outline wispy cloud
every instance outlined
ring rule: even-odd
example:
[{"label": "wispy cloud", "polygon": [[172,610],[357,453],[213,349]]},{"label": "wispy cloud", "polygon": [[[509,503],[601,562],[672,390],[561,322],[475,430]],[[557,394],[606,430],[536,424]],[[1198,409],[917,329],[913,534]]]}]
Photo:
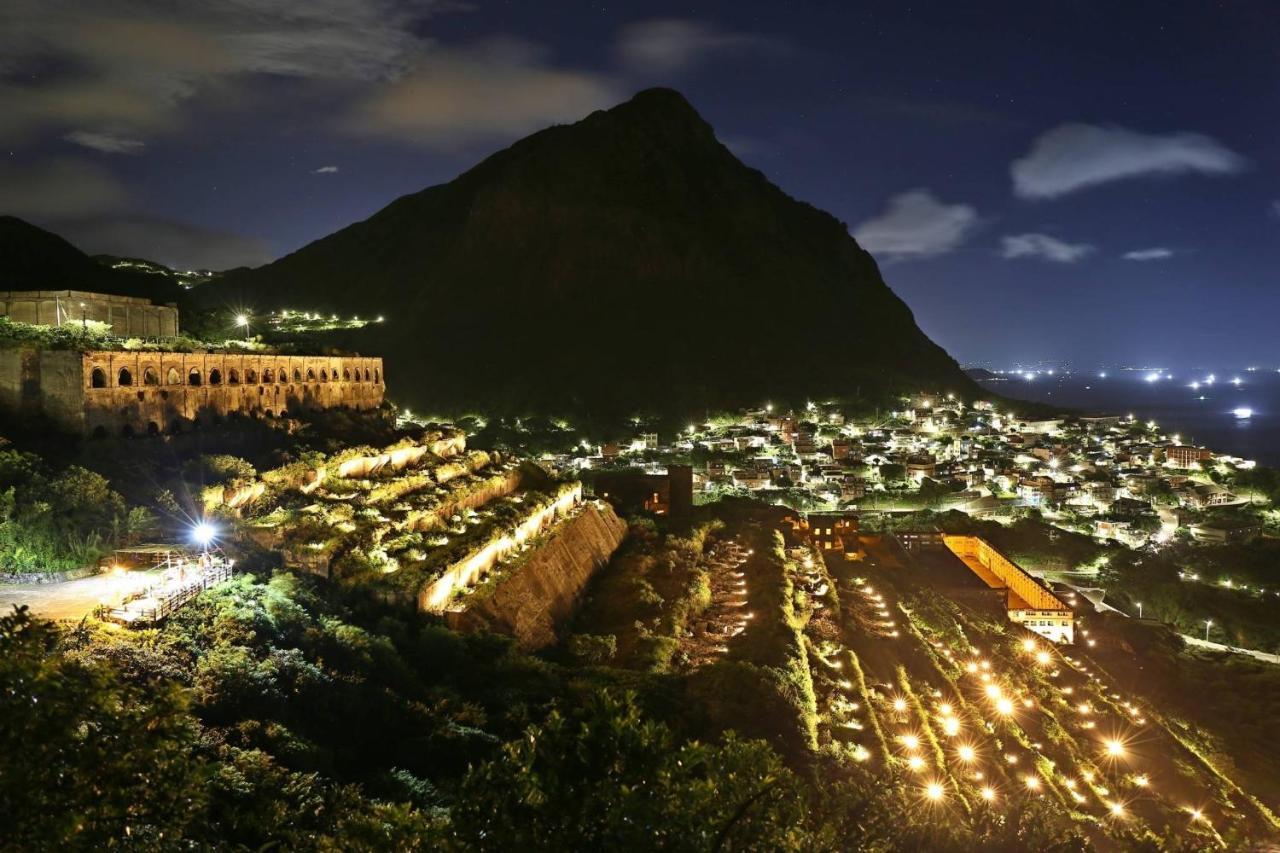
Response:
[{"label": "wispy cloud", "polygon": [[340,171],[339,167],[335,165],[326,165],[312,170],[312,174],[335,174]]},{"label": "wispy cloud", "polygon": [[1058,263],[1074,263],[1094,252],[1095,247],[1085,243],[1069,243],[1058,238],[1041,233],[1027,233],[1018,235],[1010,235],[1003,237],[1001,254],[1005,259],[1028,258],[1037,258]]},{"label": "wispy cloud", "polygon": [[37,82],[19,85],[0,82],[0,100],[7,106],[0,118],[0,138],[19,141],[49,130],[61,133],[85,127],[112,127],[129,138],[180,125],[180,106],[206,89],[243,87],[250,74],[342,85],[367,84],[396,79],[408,72],[431,42],[419,34],[419,22],[440,10],[458,8],[444,0],[312,0],[306,3],[283,3],[278,0],[245,0],[220,4],[199,0],[171,0],[163,4],[120,0],[96,0],[93,4],[10,0],[0,6],[0,52],[11,79],[27,77]]},{"label": "wispy cloud", "polygon": [[1028,154],[1012,163],[1011,170],[1015,194],[1025,198],[1051,198],[1108,182],[1149,175],[1170,175],[1188,173],[1218,175],[1235,173],[1247,167],[1247,160],[1210,137],[1196,133],[1146,134],[1121,127],[1068,123],[1049,130],[1036,140]]},{"label": "wispy cloud", "polygon": [[775,37],[754,33],[728,31],[710,23],[680,18],[664,18],[638,22],[625,26],[620,32],[617,45],[618,60],[622,66],[636,73],[666,73],[683,71],[716,54],[730,52],[781,48],[785,44]]},{"label": "wispy cloud", "polygon": [[106,132],[78,131],[65,134],[64,139],[79,145],[105,153],[122,154],[139,154],[145,147],[145,142]]},{"label": "wispy cloud", "polygon": [[1175,253],[1172,249],[1161,247],[1154,247],[1145,249],[1133,250],[1125,253],[1122,257],[1127,260],[1138,261],[1143,261],[1164,260],[1172,257]]},{"label": "wispy cloud", "polygon": [[853,236],[862,247],[874,254],[891,259],[923,258],[938,255],[953,250],[967,239],[979,223],[978,213],[973,207],[963,204],[946,204],[937,199],[929,190],[921,188],[899,194],[889,200],[886,210],[878,216],[864,222],[853,229]]}]

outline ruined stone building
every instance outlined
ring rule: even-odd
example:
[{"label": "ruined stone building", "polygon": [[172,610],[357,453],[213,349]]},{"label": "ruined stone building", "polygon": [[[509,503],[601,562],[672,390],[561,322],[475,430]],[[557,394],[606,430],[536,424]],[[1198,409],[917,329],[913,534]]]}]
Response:
[{"label": "ruined stone building", "polygon": [[[0,351],[0,406],[20,414],[48,416],[61,429],[97,437],[180,432],[190,428],[218,424],[230,416],[283,417],[309,410],[342,408],[360,411],[377,409],[383,401],[385,381],[381,359],[369,357],[299,356],[221,352],[192,353],[133,350],[74,351],[19,347]],[[176,307],[151,305],[147,300],[75,291],[0,292],[0,303],[13,320],[34,324],[61,325],[96,318],[111,323],[116,334],[134,337],[173,337],[178,332]]]},{"label": "ruined stone building", "polygon": [[340,408],[362,411],[380,407],[386,386],[381,358],[127,351],[93,351],[83,352],[19,349],[0,351],[0,405],[22,413],[42,413],[68,431],[96,436],[171,433],[222,422],[227,416],[280,417],[308,410]]},{"label": "ruined stone building", "polygon": [[159,338],[177,336],[179,327],[178,309],[175,304],[157,305],[143,298],[69,290],[0,291],[0,316],[7,316],[14,321],[36,325],[57,326],[82,324],[91,321],[109,323],[113,334],[122,337]]}]

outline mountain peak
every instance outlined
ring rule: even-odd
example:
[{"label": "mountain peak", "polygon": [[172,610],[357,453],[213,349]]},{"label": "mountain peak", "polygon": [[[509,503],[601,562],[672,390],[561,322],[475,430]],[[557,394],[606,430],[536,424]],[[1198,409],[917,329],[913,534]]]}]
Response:
[{"label": "mountain peak", "polygon": [[416,407],[472,403],[530,411],[631,411],[640,406],[679,409],[861,394],[914,387],[970,392],[973,386],[949,357],[919,330],[908,308],[885,285],[875,264],[834,217],[794,199],[734,157],[684,97],[672,89],[649,89],[610,109],[535,133],[488,158],[451,182],[404,196],[370,217],[264,267],[224,279],[217,298],[241,298],[254,305],[389,316],[375,340],[349,342],[355,348],[374,346],[407,373],[396,395]]}]

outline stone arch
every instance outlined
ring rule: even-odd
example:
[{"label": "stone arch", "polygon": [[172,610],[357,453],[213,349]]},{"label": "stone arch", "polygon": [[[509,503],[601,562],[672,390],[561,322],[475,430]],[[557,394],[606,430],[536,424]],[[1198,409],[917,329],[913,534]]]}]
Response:
[{"label": "stone arch", "polygon": [[159,425],[156,421],[149,421],[147,425],[147,434],[152,436],[159,435],[161,431]]},{"label": "stone arch", "polygon": [[92,388],[107,388],[107,376],[105,371],[100,367],[94,367],[91,372],[90,383]]},{"label": "stone arch", "polygon": [[220,369],[216,368],[212,368],[209,372],[208,380],[210,385],[220,385],[222,381],[222,374]]},{"label": "stone arch", "polygon": [[306,377],[308,382],[315,382],[316,376],[314,369],[308,368],[307,370]]},{"label": "stone arch", "polygon": [[143,386],[157,386],[160,384],[159,375],[154,367],[148,366],[143,370]]},{"label": "stone arch", "polygon": [[181,376],[178,370],[174,367],[170,367],[166,377],[166,385],[181,385]]},{"label": "stone arch", "polygon": [[263,373],[263,383],[272,383],[275,381],[275,377],[274,372],[271,368],[266,368]]},{"label": "stone arch", "polygon": [[380,371],[377,367],[374,370],[374,382],[376,383],[381,381],[380,376]]},{"label": "stone arch", "polygon": [[302,374],[300,368],[295,368],[293,371],[293,378],[294,382],[302,382]]},{"label": "stone arch", "polygon": [[258,382],[257,372],[252,367],[245,370],[245,384],[254,384]]},{"label": "stone arch", "polygon": [[343,368],[343,381],[351,381],[351,373],[349,368]]},{"label": "stone arch", "polygon": [[238,370],[234,368],[230,368],[228,371],[228,385],[240,385],[240,375]]},{"label": "stone arch", "polygon": [[132,372],[126,367],[119,368],[118,377],[118,386],[125,387],[132,386],[133,382]]},{"label": "stone arch", "polygon": [[200,386],[202,383],[202,377],[199,369],[192,367],[188,376],[188,384],[192,386]]},{"label": "stone arch", "polygon": [[321,382],[328,382],[329,378],[328,372],[323,368],[320,370],[319,377]]}]

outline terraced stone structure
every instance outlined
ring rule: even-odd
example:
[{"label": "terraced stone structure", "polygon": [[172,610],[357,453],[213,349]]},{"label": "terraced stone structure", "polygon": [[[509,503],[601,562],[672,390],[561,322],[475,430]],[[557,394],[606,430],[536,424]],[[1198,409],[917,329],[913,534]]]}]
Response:
[{"label": "terraced stone structure", "polygon": [[360,411],[376,409],[382,404],[386,385],[380,357],[293,356],[225,353],[194,353],[104,350],[83,352],[19,349],[0,351],[0,404],[23,413],[43,413],[67,431],[97,436],[175,433],[197,426],[220,423],[229,416],[279,417],[309,410],[346,408]]}]

